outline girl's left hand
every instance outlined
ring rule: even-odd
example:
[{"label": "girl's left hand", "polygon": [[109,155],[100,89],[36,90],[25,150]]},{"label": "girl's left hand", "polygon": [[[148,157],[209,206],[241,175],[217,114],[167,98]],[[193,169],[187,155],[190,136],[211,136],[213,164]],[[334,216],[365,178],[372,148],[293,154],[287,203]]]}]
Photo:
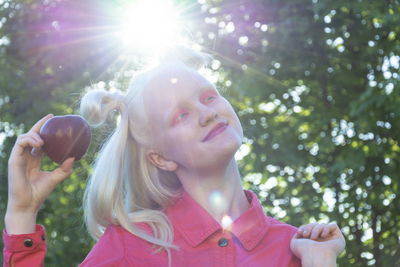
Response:
[{"label": "girl's left hand", "polygon": [[329,256],[336,258],[345,248],[345,240],[343,235],[336,223],[323,224],[312,223],[299,227],[298,231],[293,237],[291,241],[290,247],[292,251],[298,258],[302,259],[309,258],[313,258]]}]

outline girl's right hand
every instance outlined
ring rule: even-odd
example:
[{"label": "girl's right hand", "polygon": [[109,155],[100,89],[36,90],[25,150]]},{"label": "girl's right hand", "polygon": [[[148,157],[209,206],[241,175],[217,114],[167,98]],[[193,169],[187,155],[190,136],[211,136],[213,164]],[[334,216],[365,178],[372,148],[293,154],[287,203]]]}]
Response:
[{"label": "girl's right hand", "polygon": [[8,164],[8,203],[5,221],[8,234],[19,234],[33,232],[35,228],[36,219],[36,215],[41,205],[58,184],[65,179],[72,173],[74,158],[69,158],[63,162],[60,166],[51,172],[47,172],[40,170],[43,153],[41,149],[44,143],[39,134],[40,129],[45,122],[54,115],[49,114],[40,120],[26,133],[19,136],[11,152]]}]

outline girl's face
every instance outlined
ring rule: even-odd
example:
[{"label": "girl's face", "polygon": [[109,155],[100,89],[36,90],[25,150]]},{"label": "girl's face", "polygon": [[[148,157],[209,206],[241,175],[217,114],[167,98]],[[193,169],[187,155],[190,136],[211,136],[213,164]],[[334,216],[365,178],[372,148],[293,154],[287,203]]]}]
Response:
[{"label": "girl's face", "polygon": [[[217,164],[230,161],[241,144],[243,137],[243,131],[239,119],[229,102],[219,94],[214,85],[195,71],[180,64],[175,64],[161,67],[159,74],[149,84],[145,89],[144,98],[153,136],[153,148],[164,160],[174,162],[176,168],[182,168],[200,172]],[[173,172],[177,169],[167,169]]]}]

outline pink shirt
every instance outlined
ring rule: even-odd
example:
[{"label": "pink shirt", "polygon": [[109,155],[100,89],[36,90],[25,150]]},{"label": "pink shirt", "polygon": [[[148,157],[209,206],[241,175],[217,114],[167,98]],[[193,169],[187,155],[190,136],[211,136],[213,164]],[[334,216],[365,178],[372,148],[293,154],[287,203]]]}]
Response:
[{"label": "pink shirt", "polygon": [[[254,193],[250,191],[245,191],[250,203],[250,208],[231,224],[230,230],[225,230],[197,203],[186,193],[172,206],[165,211],[174,228],[174,244],[178,246],[179,250],[172,249],[172,266],[228,266],[301,267],[300,260],[291,253],[290,242],[297,229],[290,225],[283,223],[264,214],[262,206]],[[168,261],[166,251],[154,254],[152,245],[128,232],[118,225],[110,225],[79,267],[122,266],[168,266]],[[22,240],[30,235],[25,235],[22,239],[17,236],[8,236],[5,232],[3,236],[5,244],[5,266],[10,266],[10,258],[13,257],[14,267],[39,266],[43,261],[45,248],[44,243],[40,238],[34,242],[39,242],[36,247],[29,252],[17,249],[21,244]],[[25,258],[29,260],[29,266],[14,260],[22,258],[22,254],[26,254]],[[144,230],[151,233],[151,228],[146,224],[142,223],[137,225]],[[34,258],[35,253],[40,256]]]}]

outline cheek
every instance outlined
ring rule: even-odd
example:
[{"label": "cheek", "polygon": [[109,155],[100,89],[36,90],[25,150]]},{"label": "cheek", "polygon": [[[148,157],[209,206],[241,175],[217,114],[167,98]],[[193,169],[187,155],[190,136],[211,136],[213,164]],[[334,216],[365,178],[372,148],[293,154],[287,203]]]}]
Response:
[{"label": "cheek", "polygon": [[227,100],[228,109],[227,109],[230,115],[232,127],[236,129],[242,139],[243,137],[243,129],[239,118],[235,111],[228,101]]},{"label": "cheek", "polygon": [[243,129],[241,125],[240,121],[237,116],[235,120],[232,124],[232,126],[236,131],[240,139],[243,141],[244,133],[243,134]]},{"label": "cheek", "polygon": [[235,121],[235,123],[239,125],[241,129],[241,124],[238,116],[230,103],[225,99],[224,98],[225,104],[224,102],[225,106],[225,109],[224,107],[225,112],[223,113],[229,114],[231,118]]},{"label": "cheek", "polygon": [[[195,137],[193,135],[193,131],[188,131],[188,129],[181,129],[177,130],[168,132],[164,131],[160,136],[160,147],[164,155],[171,160],[178,161],[186,157],[185,153],[188,153],[193,145]],[[185,126],[181,128],[186,128]]]}]

